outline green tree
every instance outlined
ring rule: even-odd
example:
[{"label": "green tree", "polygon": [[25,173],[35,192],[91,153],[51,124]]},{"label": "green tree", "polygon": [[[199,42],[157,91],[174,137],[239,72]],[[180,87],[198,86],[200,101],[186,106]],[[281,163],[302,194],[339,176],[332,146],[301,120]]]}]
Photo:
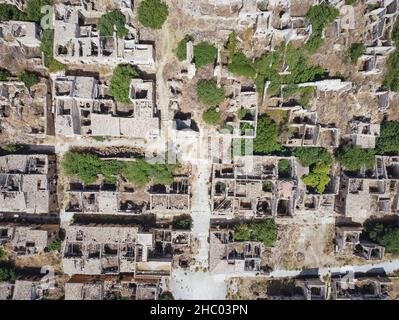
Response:
[{"label": "green tree", "polygon": [[5,267],[0,267],[0,281],[15,281],[16,277],[16,273],[14,269]]},{"label": "green tree", "polygon": [[166,165],[160,164],[150,164],[144,160],[138,159],[138,160],[126,163],[122,169],[122,175],[128,180],[137,186],[142,187],[149,183],[153,179],[155,183],[165,185],[170,185],[173,181],[173,175],[170,167]]},{"label": "green tree", "polygon": [[317,163],[322,163],[327,165],[331,165],[333,161],[331,154],[325,149],[320,147],[299,147],[294,149],[294,154],[299,160],[302,166],[307,167]]},{"label": "green tree", "polygon": [[211,125],[215,125],[219,123],[221,119],[220,112],[217,112],[215,108],[210,108],[204,112],[202,118],[205,123]]},{"label": "green tree", "polygon": [[237,35],[235,31],[231,32],[228,39],[227,45],[226,47],[229,53],[230,59],[234,55],[237,49],[237,45],[238,43],[237,39]]},{"label": "green tree", "polygon": [[60,251],[62,243],[63,242],[59,239],[56,239],[52,241],[48,246],[48,250],[51,251]]},{"label": "green tree", "polygon": [[314,188],[318,193],[322,193],[324,192],[326,187],[331,180],[328,174],[329,174],[330,170],[330,166],[327,164],[320,162],[318,162],[309,174],[303,177],[302,179],[305,185]]},{"label": "green tree", "polygon": [[138,10],[138,18],[140,22],[143,26],[148,27],[154,29],[160,29],[163,25],[167,18],[169,11],[167,4],[165,2],[158,0],[145,0],[140,3]]},{"label": "green tree", "polygon": [[374,166],[374,161],[375,155],[374,150],[370,149],[363,149],[357,146],[347,145],[338,150],[337,155],[337,159],[340,164],[347,170],[351,172],[356,172],[360,170],[364,166],[366,170],[372,169]]},{"label": "green tree", "polygon": [[287,159],[282,159],[278,161],[278,173],[280,178],[289,178],[291,175],[291,170],[292,170],[291,166],[291,162]]},{"label": "green tree", "polygon": [[137,69],[131,65],[127,65],[119,64],[114,70],[110,85],[110,95],[114,97],[117,102],[126,103],[130,103],[129,92],[131,80],[139,75],[139,73]]},{"label": "green tree", "polygon": [[216,81],[212,80],[211,80],[202,79],[198,81],[196,89],[197,89],[197,96],[200,101],[205,104],[210,106],[213,105],[217,105],[223,101],[225,97],[225,91],[224,87],[218,87]]},{"label": "green tree", "polygon": [[189,217],[185,217],[181,219],[175,219],[173,222],[173,228],[179,230],[190,230],[192,227],[192,219]]},{"label": "green tree", "polygon": [[239,53],[236,53],[232,56],[230,64],[228,66],[228,70],[232,73],[239,76],[243,76],[249,78],[255,78],[256,74],[256,72],[251,61],[241,52],[237,52]]},{"label": "green tree", "polygon": [[119,10],[113,10],[101,16],[98,22],[97,26],[99,30],[101,36],[112,36],[114,31],[114,25],[116,28],[117,36],[120,38],[124,38],[128,32],[127,28],[125,27],[126,19],[123,13]]},{"label": "green tree", "polygon": [[380,245],[385,247],[386,251],[395,255],[399,255],[399,228],[394,225],[389,225],[380,223],[376,223],[372,222],[373,223],[367,223],[364,230],[365,234],[370,240],[375,242]]},{"label": "green tree", "polygon": [[268,115],[264,115],[259,118],[257,124],[256,138],[254,139],[253,146],[255,152],[259,154],[270,154],[274,152],[282,150],[282,145],[277,142],[279,134],[279,127]]},{"label": "green tree", "polygon": [[187,58],[187,43],[191,41],[193,41],[193,39],[191,36],[187,35],[180,41],[179,41],[178,45],[176,49],[176,55],[179,61],[185,61]]},{"label": "green tree", "polygon": [[217,57],[217,48],[210,43],[208,42],[203,42],[196,44],[194,47],[194,61],[197,69],[199,69],[204,66],[208,64],[214,63]]},{"label": "green tree", "polygon": [[381,155],[386,154],[392,154],[397,155],[399,152],[399,121],[386,121],[382,123],[380,135],[377,139],[376,146],[376,153]]},{"label": "green tree", "polygon": [[0,21],[7,21],[11,20],[22,21],[26,20],[26,14],[18,9],[15,5],[2,3],[0,5]]},{"label": "green tree", "polygon": [[170,292],[163,292],[159,297],[160,300],[174,300],[173,294]]},{"label": "green tree", "polygon": [[36,74],[29,72],[25,71],[19,75],[19,80],[25,84],[28,89],[29,87],[29,89],[34,85],[38,83],[39,83],[39,78]]},{"label": "green tree", "polygon": [[31,21],[33,21],[39,23],[44,15],[45,15],[45,13],[41,13],[41,8],[44,6],[49,5],[53,5],[54,0],[29,0],[25,11],[26,15],[26,20]]},{"label": "green tree", "polygon": [[4,247],[0,247],[0,260],[1,260],[6,257],[6,253],[4,249],[2,248]]}]

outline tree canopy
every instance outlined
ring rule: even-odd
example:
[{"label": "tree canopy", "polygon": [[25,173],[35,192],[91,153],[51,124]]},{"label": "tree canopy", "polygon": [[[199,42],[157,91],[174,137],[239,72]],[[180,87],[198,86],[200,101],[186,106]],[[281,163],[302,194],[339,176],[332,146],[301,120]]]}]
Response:
[{"label": "tree canopy", "polygon": [[399,228],[398,226],[372,222],[365,225],[364,231],[365,235],[371,240],[382,246],[384,246],[387,252],[397,255],[399,255]]},{"label": "tree canopy", "polygon": [[293,150],[295,156],[298,157],[299,161],[303,167],[308,167],[319,162],[329,165],[332,164],[333,160],[331,155],[326,149],[319,147],[298,147]]},{"label": "tree canopy", "polygon": [[181,40],[180,40],[176,49],[176,55],[179,61],[185,61],[187,58],[187,43],[191,41],[193,41],[193,39],[191,36],[187,35]]},{"label": "tree canopy", "polygon": [[119,10],[115,10],[108,12],[100,17],[98,21],[97,26],[99,30],[101,36],[112,36],[114,31],[114,25],[116,28],[116,33],[119,38],[124,38],[128,32],[127,28],[125,27],[126,19],[122,12]]},{"label": "tree canopy", "polygon": [[390,154],[397,155],[399,152],[399,121],[386,121],[382,123],[380,135],[377,139],[376,146],[376,153],[381,155],[386,154]]},{"label": "tree canopy", "polygon": [[1,68],[0,69],[0,81],[6,81],[11,75],[9,71],[5,69]]},{"label": "tree canopy", "polygon": [[257,124],[256,138],[254,139],[253,146],[255,152],[259,154],[270,154],[274,152],[282,150],[282,145],[277,142],[279,134],[279,127],[268,115],[264,115],[259,118]]},{"label": "tree canopy", "polygon": [[256,74],[256,70],[254,68],[252,62],[241,52],[237,52],[239,53],[236,53],[232,56],[230,64],[228,66],[228,70],[232,73],[239,76],[243,76],[249,78],[255,78]]},{"label": "tree canopy", "polygon": [[366,47],[364,44],[360,43],[353,43],[349,48],[347,52],[347,55],[350,60],[353,63],[351,64],[356,64],[360,56],[362,56],[366,51]]},{"label": "tree canopy", "polygon": [[210,125],[215,125],[219,123],[221,118],[220,113],[221,112],[217,112],[215,108],[210,108],[204,112],[202,117],[205,123],[209,124]]},{"label": "tree canopy", "polygon": [[138,10],[138,18],[140,22],[143,26],[148,27],[154,29],[161,29],[163,25],[167,18],[169,11],[168,7],[166,3],[160,0],[145,0],[140,3]]},{"label": "tree canopy", "polygon": [[194,61],[197,69],[198,69],[208,64],[214,63],[217,57],[217,48],[210,43],[208,42],[200,42],[194,46]]},{"label": "tree canopy", "polygon": [[217,105],[223,101],[225,97],[225,91],[224,87],[218,87],[216,81],[214,80],[210,80],[202,79],[198,81],[196,91],[197,89],[197,95],[199,100],[203,103],[207,105],[212,106]]},{"label": "tree canopy", "polygon": [[110,85],[110,95],[114,97],[117,102],[126,103],[130,103],[129,92],[131,80],[139,75],[139,73],[137,69],[131,65],[127,65],[119,64],[114,70]]},{"label": "tree canopy", "polygon": [[337,159],[340,164],[348,171],[353,172],[358,172],[363,166],[367,170],[374,168],[374,161],[375,155],[374,150],[370,149],[363,149],[357,146],[350,145],[346,145],[337,150]]},{"label": "tree canopy", "polygon": [[39,78],[36,74],[29,72],[25,71],[19,75],[19,80],[25,84],[28,89],[32,88],[30,87],[36,84],[39,83]]}]

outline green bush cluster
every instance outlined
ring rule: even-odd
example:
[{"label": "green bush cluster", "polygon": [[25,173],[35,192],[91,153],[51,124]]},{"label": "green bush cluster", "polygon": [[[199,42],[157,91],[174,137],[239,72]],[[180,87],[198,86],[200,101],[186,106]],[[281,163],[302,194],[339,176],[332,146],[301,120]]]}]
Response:
[{"label": "green bush cluster", "polygon": [[117,102],[126,103],[130,103],[129,92],[131,80],[139,75],[139,73],[137,69],[131,65],[119,64],[114,70],[110,85],[110,89],[109,94],[114,97]]},{"label": "green bush cluster", "polygon": [[232,73],[239,76],[243,76],[249,78],[255,78],[256,76],[256,70],[254,69],[252,61],[251,61],[246,57],[244,53],[240,52],[233,54],[231,58],[231,61],[228,66],[228,70]]},{"label": "green bush cluster", "polygon": [[143,26],[148,27],[154,29],[161,29],[163,25],[167,18],[169,11],[168,7],[166,3],[160,0],[145,0],[140,3],[138,10],[138,18],[140,22]]},{"label": "green bush cluster", "polygon": [[39,83],[39,78],[36,74],[29,72],[25,71],[19,75],[19,80],[24,83],[26,87],[30,89],[32,86],[38,83]]},{"label": "green bush cluster", "polygon": [[360,43],[353,43],[349,49],[347,51],[347,56],[353,64],[356,64],[360,56],[361,56],[366,52],[366,48],[364,44]]},{"label": "green bush cluster", "polygon": [[0,248],[0,260],[1,260],[6,257],[6,253],[4,249],[1,247]]},{"label": "green bush cluster", "polygon": [[265,114],[258,118],[256,136],[254,140],[253,145],[254,151],[258,154],[262,154],[264,155],[271,154],[274,152],[282,150],[282,145],[277,142],[279,134],[279,127],[269,116]]},{"label": "green bush cluster", "polygon": [[311,53],[316,52],[321,46],[323,44],[322,33],[324,29],[328,24],[333,22],[339,15],[339,10],[333,6],[323,2],[323,3],[311,7],[308,12],[306,16],[312,26],[312,34],[305,45],[305,48]]},{"label": "green bush cluster", "polygon": [[217,105],[223,101],[225,97],[225,91],[224,87],[218,87],[216,81],[212,80],[210,80],[202,79],[198,81],[196,89],[198,99],[203,103],[210,106]]},{"label": "green bush cluster", "polygon": [[386,121],[382,123],[380,135],[377,139],[376,146],[376,153],[381,155],[388,154],[396,155],[399,154],[399,121]]},{"label": "green bush cluster", "polygon": [[83,182],[87,184],[95,182],[100,174],[103,176],[106,182],[112,183],[116,183],[118,174],[123,176],[132,183],[137,186],[145,186],[152,178],[155,183],[165,185],[171,184],[173,181],[172,167],[164,164],[151,164],[143,160],[139,159],[135,161],[129,161],[129,162],[113,160],[101,160],[97,155],[89,153],[68,152],[66,153],[62,162],[62,167],[66,176],[76,176]]},{"label": "green bush cluster", "polygon": [[23,11],[19,10],[15,5],[7,4],[3,4],[5,3],[0,4],[0,21],[7,21],[11,20],[22,21],[30,21],[39,23],[41,19],[45,14],[41,13],[41,8],[46,5],[52,5],[54,0],[29,0],[26,9]]},{"label": "green bush cluster", "polygon": [[50,72],[54,72],[66,69],[66,65],[63,64],[55,59],[54,58],[53,53],[54,31],[55,30],[49,29],[45,29],[42,33],[41,40],[40,49],[43,53],[44,57],[44,63],[47,68],[48,66],[48,68]]},{"label": "green bush cluster", "polygon": [[385,247],[386,251],[395,255],[399,255],[399,227],[394,225],[390,225],[379,223],[374,223],[372,222],[365,225],[364,233],[371,241],[375,242],[380,245]]},{"label": "green bush cluster", "polygon": [[387,65],[386,72],[384,76],[383,85],[387,88],[393,91],[398,92],[399,92],[399,50],[397,49],[392,53],[391,53],[387,61]]},{"label": "green bush cluster", "polygon": [[0,281],[15,281],[16,277],[16,271],[11,268],[4,267],[0,267]]},{"label": "green bush cluster", "polygon": [[292,170],[291,166],[291,162],[287,159],[282,159],[278,161],[278,172],[279,178],[287,178],[291,177],[291,170]]},{"label": "green bush cluster", "polygon": [[298,147],[293,150],[294,155],[297,157],[302,166],[307,167],[309,167],[319,162],[321,162],[328,165],[331,165],[333,161],[331,154],[325,149],[320,147]]},{"label": "green bush cluster", "polygon": [[48,250],[51,251],[60,251],[62,243],[63,242],[59,239],[56,239],[52,241],[48,246]]},{"label": "green bush cluster", "polygon": [[326,187],[331,180],[330,176],[329,178],[330,167],[329,165],[319,162],[318,162],[312,168],[310,173],[302,178],[303,181],[305,185],[313,188],[320,194],[324,192]]},{"label": "green bush cluster", "polygon": [[178,45],[176,49],[176,55],[179,61],[185,61],[187,58],[187,43],[191,41],[193,41],[193,39],[191,36],[187,35],[180,41],[179,41]]},{"label": "green bush cluster", "polygon": [[174,220],[173,223],[173,228],[179,230],[190,230],[192,227],[192,219],[189,217],[184,217],[180,219],[179,218]]},{"label": "green bush cluster", "polygon": [[374,166],[375,153],[373,149],[364,149],[357,146],[350,145],[346,145],[338,149],[337,154],[337,160],[347,171],[352,172],[357,172],[363,167],[367,170],[372,169]]},{"label": "green bush cluster", "polygon": [[205,123],[211,125],[215,125],[219,123],[221,119],[220,112],[218,112],[217,113],[216,108],[212,107],[213,108],[210,108],[204,112],[202,118]]},{"label": "green bush cluster", "polygon": [[208,42],[200,42],[194,46],[194,61],[197,69],[199,69],[204,66],[208,64],[214,63],[217,57],[217,48],[210,43]]},{"label": "green bush cluster", "polygon": [[274,245],[277,239],[277,227],[273,219],[266,219],[261,222],[254,223],[238,224],[234,225],[234,241],[259,241],[263,242],[266,247],[270,247]]},{"label": "green bush cluster", "polygon": [[238,41],[237,40],[237,35],[235,31],[233,31],[229,36],[226,48],[228,50],[230,59],[235,53],[236,53]]},{"label": "green bush cluster", "polygon": [[100,17],[98,21],[97,26],[101,36],[106,36],[108,37],[113,35],[114,29],[114,25],[116,28],[117,36],[120,38],[124,38],[128,32],[127,28],[125,27],[126,19],[122,12],[119,10],[114,10],[109,12],[108,12]]}]

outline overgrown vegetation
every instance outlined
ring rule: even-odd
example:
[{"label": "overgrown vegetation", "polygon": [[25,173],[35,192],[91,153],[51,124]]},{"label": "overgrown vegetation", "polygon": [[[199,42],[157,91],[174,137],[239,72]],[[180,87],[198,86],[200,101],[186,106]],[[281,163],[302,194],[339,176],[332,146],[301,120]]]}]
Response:
[{"label": "overgrown vegetation", "polygon": [[376,153],[381,155],[388,154],[395,155],[399,154],[399,121],[386,121],[382,123],[380,135],[377,139],[376,146]]},{"label": "overgrown vegetation", "polygon": [[193,41],[193,39],[191,36],[187,35],[180,41],[179,41],[178,45],[176,49],[176,55],[179,61],[185,61],[187,58],[187,43],[191,41]]},{"label": "overgrown vegetation", "polygon": [[393,91],[398,92],[399,92],[399,50],[397,49],[392,53],[391,53],[387,61],[387,65],[386,72],[384,78],[383,85],[387,88]]},{"label": "overgrown vegetation", "polygon": [[169,11],[168,7],[166,3],[160,0],[145,0],[140,3],[138,10],[138,18],[140,22],[143,26],[148,27],[154,29],[161,29],[163,25],[167,18]]},{"label": "overgrown vegetation", "polygon": [[220,112],[216,111],[216,108],[212,107],[213,108],[210,108],[204,112],[202,118],[205,123],[211,125],[215,125],[219,123],[221,119]]},{"label": "overgrown vegetation", "polygon": [[190,230],[192,227],[192,220],[188,215],[187,217],[179,218],[175,219],[173,222],[173,229],[180,230]]},{"label": "overgrown vegetation", "polygon": [[4,249],[1,247],[0,248],[0,260],[1,260],[6,257],[6,253]]},{"label": "overgrown vegetation", "polygon": [[9,71],[5,69],[1,68],[0,69],[0,81],[4,81],[8,80],[8,79],[11,75]]},{"label": "overgrown vegetation", "polygon": [[324,192],[326,187],[331,180],[328,174],[329,174],[330,170],[330,166],[326,164],[318,162],[312,168],[310,173],[302,178],[303,181],[305,185],[314,188],[318,193],[322,193]]},{"label": "overgrown vegetation", "polygon": [[26,87],[30,89],[32,86],[38,83],[39,83],[39,78],[36,74],[26,71],[22,73],[18,77],[20,81],[24,83]]},{"label": "overgrown vegetation", "polygon": [[51,251],[60,251],[62,243],[63,242],[59,239],[56,239],[52,241],[48,246],[48,250]]},{"label": "overgrown vegetation", "polygon": [[291,170],[292,172],[291,162],[287,159],[282,159],[278,161],[278,172],[279,178],[287,178],[291,177]]},{"label": "overgrown vegetation", "polygon": [[275,224],[274,220],[270,219],[266,219],[261,222],[256,223],[236,224],[234,227],[234,241],[259,241],[263,242],[266,247],[270,247],[273,246],[277,239],[277,227]]},{"label": "overgrown vegetation", "polygon": [[130,103],[129,92],[130,87],[131,79],[136,77],[140,74],[137,69],[131,65],[127,65],[119,64],[114,70],[110,85],[110,89],[109,94],[114,97],[117,102],[126,103]]},{"label": "overgrown vegetation", "polygon": [[0,4],[0,21],[7,21],[11,20],[22,21],[30,21],[39,23],[41,19],[45,14],[41,12],[41,8],[46,5],[52,5],[54,0],[29,0],[26,7],[25,11],[20,11],[15,5],[7,4],[3,4],[5,3]]},{"label": "overgrown vegetation", "polygon": [[302,166],[307,167],[309,167],[319,162],[324,164],[331,165],[333,161],[331,154],[325,149],[320,147],[299,147],[294,149],[294,154],[298,159]]},{"label": "overgrown vegetation", "polygon": [[211,80],[202,79],[198,81],[196,89],[198,98],[201,102],[207,105],[212,106],[217,105],[223,101],[225,97],[225,91],[224,87],[218,87],[216,81],[212,80]]},{"label": "overgrown vegetation", "polygon": [[254,69],[252,61],[246,57],[244,53],[240,52],[233,54],[231,58],[231,61],[228,66],[228,70],[232,73],[239,76],[243,76],[249,78],[255,78],[256,76],[256,70]]},{"label": "overgrown vegetation", "polygon": [[267,115],[263,115],[258,119],[257,126],[257,133],[253,143],[254,152],[258,154],[265,154],[263,155],[271,154],[278,151],[282,151],[282,145],[277,142],[279,134],[279,126]]},{"label": "overgrown vegetation", "polygon": [[333,6],[323,2],[323,3],[311,7],[308,12],[306,16],[312,26],[312,34],[305,46],[308,51],[312,53],[316,52],[323,44],[322,34],[324,29],[328,24],[333,22],[339,15],[339,11]]},{"label": "overgrown vegetation", "polygon": [[365,225],[364,234],[372,241],[380,245],[385,247],[386,251],[395,255],[399,255],[399,228],[398,226],[379,223],[374,223],[372,222]]},{"label": "overgrown vegetation", "polygon": [[269,181],[264,181],[262,185],[262,190],[265,192],[273,192],[274,187],[273,182],[268,180]]},{"label": "overgrown vegetation", "polygon": [[346,55],[347,53],[348,60],[349,58],[352,63],[352,64],[356,64],[360,56],[361,56],[366,52],[366,48],[364,44],[360,43],[353,43],[349,49],[348,48]]},{"label": "overgrown vegetation", "polygon": [[346,145],[338,149],[337,154],[337,160],[347,171],[352,172],[357,172],[363,167],[367,170],[374,168],[374,161],[375,155],[374,150],[370,149],[363,149],[357,146],[350,145]]},{"label": "overgrown vegetation", "polygon": [[8,144],[1,147],[1,149],[5,152],[9,154],[13,154],[17,152],[22,149],[22,146],[20,145],[12,144]]},{"label": "overgrown vegetation", "polygon": [[41,40],[40,49],[43,53],[45,66],[48,67],[48,68],[50,72],[54,72],[66,69],[66,65],[63,64],[55,59],[54,60],[53,52],[54,30],[50,29],[45,29],[42,33]]},{"label": "overgrown vegetation", "polygon": [[128,31],[126,27],[125,28],[126,18],[120,10],[114,10],[109,12],[108,12],[100,17],[98,21],[97,26],[101,36],[106,36],[108,37],[113,35],[114,31],[114,25],[116,28],[116,33],[119,38],[123,38],[127,35]]},{"label": "overgrown vegetation", "polygon": [[197,69],[198,69],[208,64],[214,63],[217,57],[217,48],[210,43],[208,42],[200,42],[194,46],[194,61]]},{"label": "overgrown vegetation", "polygon": [[173,182],[172,166],[161,164],[152,164],[140,159],[133,161],[101,160],[96,154],[86,153],[70,152],[66,153],[62,162],[62,167],[66,176],[76,176],[83,182],[87,184],[94,183],[100,175],[104,177],[105,181],[109,183],[116,183],[118,174],[120,174],[135,185],[140,187],[145,185],[152,180],[155,184],[167,185]]},{"label": "overgrown vegetation", "polygon": [[169,292],[161,292],[163,293],[159,296],[159,300],[174,300],[173,294],[172,293],[168,291]]}]

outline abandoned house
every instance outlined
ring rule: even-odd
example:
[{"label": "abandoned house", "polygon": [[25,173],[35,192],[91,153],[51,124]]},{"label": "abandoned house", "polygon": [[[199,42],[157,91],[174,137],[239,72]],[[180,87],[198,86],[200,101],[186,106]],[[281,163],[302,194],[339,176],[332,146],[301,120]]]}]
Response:
[{"label": "abandoned house", "polygon": [[212,272],[219,273],[261,272],[261,264],[262,255],[264,248],[263,242],[248,241],[240,242],[234,242],[234,231],[230,230],[211,230],[210,233],[209,268]]},{"label": "abandoned house", "polygon": [[28,48],[40,48],[40,29],[39,25],[34,22],[20,21],[4,21],[0,23],[0,43],[3,43],[9,46],[24,46]]},{"label": "abandoned house", "polygon": [[8,224],[0,224],[0,244],[11,245],[15,253],[19,255],[30,255],[40,253],[45,251],[50,243],[55,240],[59,230],[59,225],[24,226]]},{"label": "abandoned house", "polygon": [[2,212],[46,213],[50,213],[56,208],[56,203],[55,155],[8,155],[0,157],[0,186],[1,190],[0,199],[0,207]]},{"label": "abandoned house", "polygon": [[106,83],[99,81],[92,77],[70,76],[64,77],[57,77],[54,82],[53,94],[54,92],[55,124],[56,134],[67,136],[79,135],[88,136],[103,136],[122,137],[142,139],[152,139],[157,137],[159,133],[159,122],[158,113],[154,102],[155,94],[153,87],[153,82],[139,79],[133,79],[131,83],[130,94],[131,104],[127,105],[116,104],[112,99],[108,97],[108,87]]},{"label": "abandoned house", "polygon": [[61,62],[67,64],[79,63],[104,64],[108,64],[115,65],[121,63],[128,63],[152,70],[155,68],[155,51],[152,44],[141,44],[139,41],[138,31],[133,27],[126,24],[125,27],[128,31],[124,37],[118,37],[115,31],[112,36],[102,36],[97,26],[98,20],[104,13],[100,11],[86,10],[82,7],[67,6],[63,4],[56,4],[54,39],[54,57]]},{"label": "abandoned house", "polygon": [[398,157],[380,156],[376,156],[374,168],[370,170],[361,169],[359,173],[348,173],[342,170],[341,179],[338,201],[336,201],[336,210],[341,213],[346,217],[350,217],[355,222],[361,223],[371,216],[383,216],[392,214],[394,215],[398,214],[399,202],[398,203],[399,161]]}]

